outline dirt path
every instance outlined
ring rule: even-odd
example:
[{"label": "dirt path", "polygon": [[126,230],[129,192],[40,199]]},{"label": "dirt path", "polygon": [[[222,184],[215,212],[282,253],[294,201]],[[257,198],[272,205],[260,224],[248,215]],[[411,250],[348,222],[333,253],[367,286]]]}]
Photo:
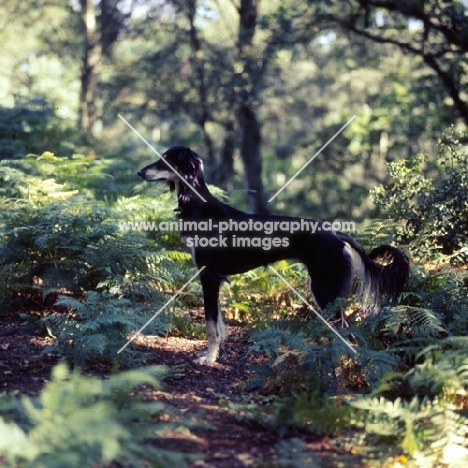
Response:
[{"label": "dirt path", "polygon": [[[170,337],[144,337],[144,345],[151,350],[148,364],[164,364],[177,368],[177,375],[164,381],[161,389],[148,391],[145,399],[162,401],[191,420],[205,423],[182,434],[178,433],[171,434],[159,443],[166,448],[185,453],[202,454],[204,458],[192,463],[192,467],[220,468],[320,466],[333,467],[352,461],[352,457],[336,448],[328,439],[308,434],[298,434],[301,449],[307,453],[299,461],[289,465],[284,462],[290,454],[281,451],[281,440],[277,433],[267,430],[259,424],[249,423],[233,410],[232,404],[256,403],[261,405],[269,397],[246,391],[245,383],[254,373],[248,368],[253,364],[266,362],[266,357],[258,353],[248,353],[248,345],[239,327],[230,327],[229,334],[218,363],[212,368],[193,364],[191,358],[206,345],[204,341]],[[52,341],[16,316],[0,317],[0,391],[17,391],[30,395],[37,395],[50,377],[51,368],[58,362],[60,358],[41,354],[42,349]]]}]

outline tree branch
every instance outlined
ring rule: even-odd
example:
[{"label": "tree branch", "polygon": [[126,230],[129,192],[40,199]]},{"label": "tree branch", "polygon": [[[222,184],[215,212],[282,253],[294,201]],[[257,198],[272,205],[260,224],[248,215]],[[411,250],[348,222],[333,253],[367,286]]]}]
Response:
[{"label": "tree branch", "polygon": [[[443,35],[449,43],[460,47],[461,51],[468,51],[468,44],[466,32],[462,32],[468,27],[468,21],[462,11],[458,12],[455,6],[450,9],[445,7],[445,12],[452,22],[452,29],[443,24],[440,20],[440,14],[432,16],[424,11],[424,5],[422,8],[418,5],[407,1],[395,0],[358,0],[361,6],[371,6],[377,8],[383,8],[389,11],[399,13],[419,20],[423,22],[425,26],[437,31]],[[458,27],[462,35],[455,33]]]},{"label": "tree branch", "polygon": [[340,21],[342,26],[355,33],[378,43],[392,44],[415,55],[420,56],[429,67],[434,70],[441,79],[449,94],[453,101],[455,106],[459,113],[461,118],[468,124],[468,104],[461,98],[461,90],[455,76],[445,71],[441,66],[437,60],[438,54],[433,54],[427,53],[421,48],[414,47],[413,45],[408,42],[404,42],[397,40],[376,35],[357,27],[352,23],[348,21]]}]

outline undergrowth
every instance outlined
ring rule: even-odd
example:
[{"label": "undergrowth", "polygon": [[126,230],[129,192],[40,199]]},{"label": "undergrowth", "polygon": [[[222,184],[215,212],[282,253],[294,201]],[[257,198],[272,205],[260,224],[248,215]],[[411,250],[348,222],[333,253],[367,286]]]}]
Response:
[{"label": "undergrowth", "polygon": [[[443,138],[439,164],[444,168],[445,176],[441,182],[423,174],[424,156],[418,156],[409,162],[392,163],[389,170],[395,182],[374,192],[378,202],[387,208],[393,219],[376,221],[357,239],[368,250],[395,239],[407,243],[413,261],[410,281],[397,306],[384,308],[373,320],[362,321],[360,306],[351,299],[345,305],[351,327],[340,331],[358,353],[353,353],[317,320],[304,321],[298,308],[294,314],[282,315],[280,304],[276,304],[276,314],[284,319],[259,328],[251,337],[253,349],[265,351],[270,357],[269,363],[255,368],[256,374],[247,387],[264,393],[279,395],[265,408],[252,407],[232,408],[236,414],[242,414],[245,421],[263,424],[284,435],[300,431],[332,436],[335,443],[362,457],[371,466],[462,467],[468,463],[467,362],[466,354],[468,325],[468,273],[466,269],[467,225],[466,169],[467,153],[453,131]],[[303,285],[307,275],[303,272],[294,280]],[[324,311],[324,316],[332,318],[331,311]]]},{"label": "undergrowth", "polygon": [[[418,154],[408,160],[400,160],[389,164],[389,171],[393,181],[390,186],[380,186],[373,191],[374,200],[392,219],[403,221],[403,223],[396,223],[393,230],[397,240],[410,244],[410,249],[415,259],[442,259],[446,262],[448,255],[452,264],[466,264],[468,257],[468,151],[464,142],[464,134],[451,128],[439,139],[439,153],[435,160],[424,154]],[[430,174],[429,162],[436,165],[437,172]]]},{"label": "undergrowth", "polygon": [[[356,353],[342,342],[269,269],[259,269],[234,277],[222,288],[221,303],[228,320],[244,324],[254,349],[268,355],[269,363],[254,367],[255,375],[246,385],[247,391],[267,394],[268,405],[231,405],[233,416],[286,437],[278,446],[278,466],[293,466],[294,460],[315,463],[314,457],[303,451],[296,437],[309,433],[332,436],[334,442],[364,459],[370,466],[461,467],[468,462],[467,338],[468,329],[467,214],[467,157],[461,140],[453,131],[442,138],[438,163],[422,155],[389,165],[393,183],[374,192],[376,201],[387,208],[390,220],[378,220],[356,238],[367,250],[396,240],[412,257],[411,280],[395,307],[387,307],[371,320],[364,320],[360,305],[354,298],[321,312],[327,320],[332,320],[338,305],[344,306],[351,326],[339,332]],[[171,195],[158,196],[157,207],[136,180],[133,186],[125,185],[129,165],[113,160],[91,161],[80,155],[62,158],[48,153],[3,161],[0,168],[2,210],[0,214],[0,298],[4,312],[19,311],[31,321],[29,306],[32,299],[41,304],[40,315],[32,320],[55,339],[48,351],[66,356],[72,364],[86,368],[87,363],[101,361],[118,368],[144,365],[145,350],[133,343],[119,356],[116,351],[196,272],[188,253],[183,250],[177,233],[119,229],[119,221],[155,221],[174,218]],[[9,432],[34,456],[45,457],[38,445],[50,443],[44,434],[51,417],[63,418],[58,407],[48,407],[49,402],[20,404],[4,398]],[[147,333],[172,333],[178,336],[204,338],[201,287],[193,281],[165,313],[152,323]],[[83,434],[92,463],[115,460],[126,466],[118,450],[120,442],[133,446],[126,433],[108,444],[96,437],[94,446]],[[282,262],[274,266],[311,303],[308,274],[301,265]],[[120,420],[107,400],[110,394],[93,393],[90,404],[99,403],[112,415],[111,434],[120,434]],[[57,391],[59,380],[64,388],[79,377],[60,368],[44,395]],[[7,457],[16,466],[41,466],[10,447]],[[113,179],[108,171],[118,166],[122,172]],[[31,422],[38,407],[43,417]],[[75,436],[68,426],[65,438]],[[124,185],[128,196],[118,195]],[[100,385],[89,379],[89,388]]]},{"label": "undergrowth", "polygon": [[135,394],[137,388],[159,388],[160,380],[169,373],[162,367],[149,367],[144,370],[124,372],[104,380],[93,377],[84,377],[77,371],[71,373],[63,363],[53,369],[52,378],[37,398],[0,394],[0,461],[3,466],[14,468],[117,466],[135,467],[150,466],[163,468],[176,466],[183,467],[188,465],[190,456],[163,449],[155,443],[169,431],[173,433],[181,430],[181,417],[162,404],[143,402],[143,393]]},{"label": "undergrowth", "polygon": [[[0,215],[0,297],[3,313],[25,309],[33,301],[41,315],[28,316],[27,309],[23,315],[55,338],[54,344],[46,351],[62,353],[74,364],[80,366],[97,359],[110,364],[135,367],[144,363],[144,356],[133,342],[122,355],[117,355],[117,350],[126,343],[130,335],[140,329],[193,274],[195,270],[188,255],[173,251],[174,241],[163,232],[148,236],[137,230],[128,231],[119,229],[119,221],[135,219],[157,221],[173,215],[171,201],[162,196],[157,211],[149,198],[141,194],[109,201],[97,199],[92,189],[97,179],[105,180],[109,176],[103,172],[112,163],[91,163],[82,156],[63,158],[46,153],[39,157],[31,155],[24,159],[5,161],[0,166],[0,176],[6,183],[3,189],[3,209]],[[172,324],[170,314],[165,313],[152,323],[145,332],[156,334],[166,333],[170,328],[188,328],[191,322]],[[179,307],[197,302],[201,304],[201,292],[198,284],[191,284],[177,303]],[[49,178],[51,172],[55,174],[54,179]]]}]

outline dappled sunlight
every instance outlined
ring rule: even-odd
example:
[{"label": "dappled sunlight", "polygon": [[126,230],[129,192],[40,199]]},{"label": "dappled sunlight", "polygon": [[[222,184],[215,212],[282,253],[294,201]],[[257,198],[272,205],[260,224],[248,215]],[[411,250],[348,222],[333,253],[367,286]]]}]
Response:
[{"label": "dappled sunlight", "polygon": [[[463,468],[468,465],[468,107],[468,2],[368,0],[265,1],[247,0],[21,2],[4,0],[0,6],[2,57],[0,89],[0,465],[18,468],[52,467],[87,468],[279,468],[306,467]],[[369,270],[382,288],[358,288]],[[276,261],[271,255],[280,240],[289,260]],[[197,239],[183,221],[199,221]],[[204,236],[205,224],[217,230],[215,237]],[[167,168],[168,152],[179,176]],[[196,204],[194,188],[205,202]],[[254,235],[243,237],[246,225]]]}]

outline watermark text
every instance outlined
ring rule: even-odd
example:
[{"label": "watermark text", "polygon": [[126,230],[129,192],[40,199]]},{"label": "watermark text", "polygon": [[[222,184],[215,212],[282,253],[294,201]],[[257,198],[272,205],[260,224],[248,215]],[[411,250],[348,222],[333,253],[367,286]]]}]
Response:
[{"label": "watermark text", "polygon": [[273,220],[263,221],[256,219],[249,218],[244,220],[237,220],[231,219],[219,221],[215,221],[211,219],[204,221],[118,221],[119,229],[123,231],[151,231],[192,233],[212,233],[216,232],[220,234],[228,233],[231,234],[238,232],[261,233],[268,235],[283,233],[293,234],[299,232],[308,232],[312,234],[323,231],[328,232],[332,231],[351,232],[355,232],[355,223],[352,221],[320,221],[304,219],[284,220]]}]

